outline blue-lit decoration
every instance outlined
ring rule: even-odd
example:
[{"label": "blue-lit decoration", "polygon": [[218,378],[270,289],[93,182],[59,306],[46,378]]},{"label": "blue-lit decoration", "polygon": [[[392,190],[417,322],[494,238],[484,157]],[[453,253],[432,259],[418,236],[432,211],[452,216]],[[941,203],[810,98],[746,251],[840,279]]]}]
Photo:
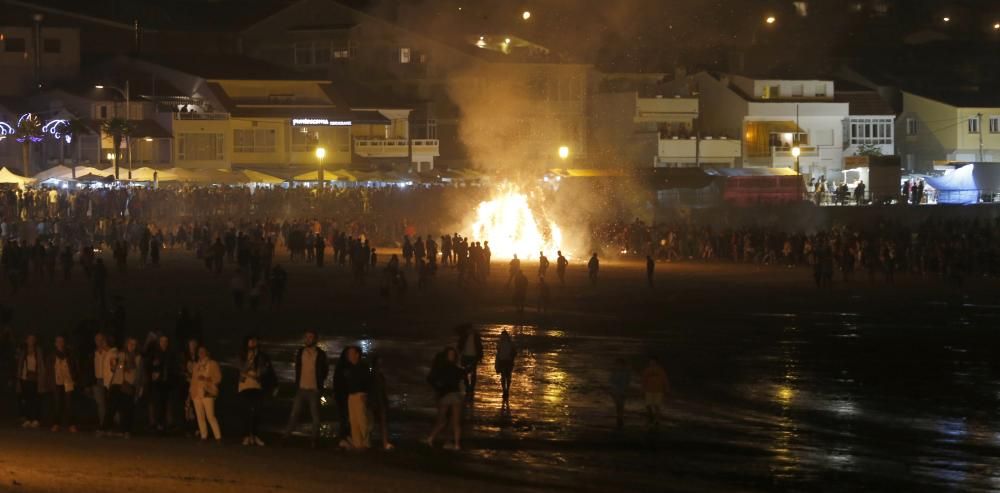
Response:
[{"label": "blue-lit decoration", "polygon": [[69,132],[69,121],[62,119],[55,119],[47,122],[42,128],[43,133],[47,133],[52,135],[57,140],[64,138],[66,143],[72,143],[72,136]]},{"label": "blue-lit decoration", "polygon": [[10,135],[13,135],[15,132],[14,128],[5,122],[0,122],[0,141]]},{"label": "blue-lit decoration", "polygon": [[[33,114],[29,113],[24,113],[18,120],[17,127],[20,128],[24,120],[33,120],[37,121],[39,120],[37,116]],[[27,138],[29,138],[31,142],[39,142],[44,138],[41,136],[31,136]],[[19,142],[25,142],[25,137],[20,137],[15,139]]]}]

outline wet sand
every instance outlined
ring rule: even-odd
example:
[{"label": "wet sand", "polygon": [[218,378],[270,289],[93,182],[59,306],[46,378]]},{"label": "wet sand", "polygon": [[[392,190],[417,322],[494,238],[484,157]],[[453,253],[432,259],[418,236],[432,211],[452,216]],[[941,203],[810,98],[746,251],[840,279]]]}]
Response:
[{"label": "wet sand", "polygon": [[[367,491],[491,488],[638,491],[686,490],[706,491],[814,489],[841,490],[997,489],[1000,485],[1000,424],[994,415],[1000,391],[995,351],[1000,313],[995,280],[968,279],[962,288],[945,287],[940,280],[901,275],[894,286],[864,278],[823,291],[813,288],[808,270],[725,264],[658,264],[656,288],[648,288],[640,263],[605,262],[597,288],[589,285],[583,265],[572,265],[565,288],[554,284],[550,313],[518,315],[510,305],[504,266],[496,262],[486,287],[458,287],[453,271],[441,271],[433,287],[418,291],[413,274],[405,297],[386,303],[379,295],[374,274],[363,288],[353,287],[349,274],[341,268],[289,265],[288,299],[281,311],[236,312],[228,296],[229,274],[215,278],[186,254],[169,251],[161,268],[133,269],[125,276],[112,272],[108,292],[125,296],[130,331],[138,336],[154,328],[170,328],[182,303],[201,311],[210,344],[224,362],[232,364],[239,339],[249,330],[260,333],[287,383],[292,351],[304,327],[319,329],[326,350],[335,356],[345,344],[358,344],[385,357],[392,404],[392,436],[398,451],[357,455],[326,449],[311,453],[301,440],[259,450],[230,445],[204,448],[183,438],[138,437],[129,442],[8,429],[0,433],[0,491],[17,479],[21,491],[98,491],[100,458],[115,456],[123,483],[107,482],[107,491],[125,489],[205,491],[255,490],[318,491],[336,477]],[[520,349],[510,412],[501,412],[499,386],[490,355],[480,368],[480,389],[469,412],[464,452],[451,453],[418,445],[433,420],[433,400],[424,379],[432,354],[454,341],[453,326],[473,322],[483,332],[488,356],[501,329],[511,330]],[[643,423],[641,395],[632,389],[625,432],[617,432],[605,386],[613,358],[623,356],[638,371],[649,353],[660,355],[672,380],[665,425],[653,433]],[[16,302],[15,328],[50,335],[71,327],[90,310],[90,293],[79,270],[71,283],[34,283],[13,299],[5,287],[2,300]],[[238,436],[232,369],[228,367],[221,403],[224,435]],[[287,417],[289,388],[267,406],[267,429],[277,431]],[[323,412],[325,435],[336,425],[336,412],[326,405]],[[37,474],[35,463],[52,465],[64,474]],[[13,416],[12,399],[4,398],[4,415]],[[530,278],[537,266],[525,263]]]}]

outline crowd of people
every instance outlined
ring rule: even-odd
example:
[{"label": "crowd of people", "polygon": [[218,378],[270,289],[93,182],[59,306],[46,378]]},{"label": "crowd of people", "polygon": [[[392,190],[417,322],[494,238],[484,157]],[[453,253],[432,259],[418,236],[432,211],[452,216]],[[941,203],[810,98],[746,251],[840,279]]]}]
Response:
[{"label": "crowd of people", "polygon": [[[365,450],[373,447],[373,436],[377,436],[376,447],[386,450],[394,449],[389,428],[389,386],[378,355],[364,354],[360,346],[345,346],[335,361],[320,346],[317,331],[305,330],[302,345],[294,352],[294,381],[280,382],[271,359],[255,334],[244,337],[238,348],[235,381],[226,378],[207,341],[191,330],[180,330],[173,334],[151,332],[142,343],[135,337],[125,337],[120,345],[109,331],[77,335],[76,348],[66,335],[56,336],[48,348],[33,334],[26,335],[16,347],[11,370],[23,429],[46,427],[53,432],[78,433],[84,426],[95,429],[97,436],[129,438],[144,421],[148,435],[186,434],[201,440],[223,442],[221,421],[237,421],[242,446],[265,446],[261,410],[266,401],[273,398],[279,385],[291,386],[295,391],[287,422],[276,435],[284,441],[295,432],[303,407],[308,407],[311,423],[308,433],[310,446],[320,445],[321,399],[331,395],[338,416],[335,443],[346,450]],[[444,448],[460,450],[466,409],[474,405],[479,382],[478,374],[485,358],[482,336],[474,326],[465,324],[456,328],[456,345],[446,347],[434,357],[426,380],[435,398],[437,416],[424,441],[431,448],[446,429],[450,432]],[[669,382],[665,371],[654,356],[638,374],[649,426],[658,426]],[[493,369],[499,376],[503,407],[509,408],[512,379],[519,351],[511,334],[504,329],[496,339]],[[624,409],[633,371],[620,359],[610,371],[607,388],[615,408],[617,429],[624,426]],[[223,396],[236,401],[233,414],[221,415],[215,403]],[[49,412],[42,412],[47,400]]]},{"label": "crowd of people", "polygon": [[865,273],[870,280],[881,278],[892,283],[896,273],[904,272],[922,276],[937,275],[944,279],[959,282],[967,276],[1000,276],[1000,220],[927,220],[914,227],[893,223],[883,223],[871,228],[839,226],[811,231],[789,231],[776,227],[715,228],[688,223],[660,224],[651,226],[637,220],[631,223],[617,223],[604,230],[606,241],[615,246],[626,256],[650,256],[659,261],[722,261],[793,267],[806,266],[812,268],[819,284],[826,285],[834,279],[836,271],[844,281],[851,281],[857,272]]}]

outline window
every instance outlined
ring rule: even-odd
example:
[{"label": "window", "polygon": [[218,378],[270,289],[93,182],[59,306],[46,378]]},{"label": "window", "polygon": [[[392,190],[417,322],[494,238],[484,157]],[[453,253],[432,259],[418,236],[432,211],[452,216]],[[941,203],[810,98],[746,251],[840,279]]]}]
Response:
[{"label": "window", "polygon": [[989,120],[989,130],[991,134],[1000,133],[1000,116],[991,116]]},{"label": "window", "polygon": [[7,38],[4,43],[6,52],[26,53],[26,42],[24,38]]},{"label": "window", "polygon": [[317,43],[314,47],[314,63],[318,65],[324,64],[328,64],[331,60],[331,47],[329,43]]},{"label": "window", "polygon": [[294,48],[294,65],[313,65],[313,51],[311,42],[302,42],[300,43],[295,43]]},{"label": "window", "polygon": [[802,97],[804,92],[803,88],[803,84],[797,84],[792,86],[791,95],[794,97]]},{"label": "window", "polygon": [[912,136],[917,135],[918,131],[918,125],[916,120],[912,118],[906,118],[906,131],[907,135]]},{"label": "window", "polygon": [[780,97],[780,85],[770,85],[763,88],[763,95],[762,99],[774,99]]},{"label": "window", "polygon": [[399,53],[399,62],[402,64],[406,64],[410,63],[411,59],[411,53],[410,48],[400,48]]},{"label": "window", "polygon": [[276,131],[273,129],[234,129],[234,152],[239,153],[270,153],[275,152],[276,142]]},{"label": "window", "polygon": [[336,59],[346,59],[350,58],[350,50],[348,49],[338,49],[333,52],[333,57]]},{"label": "window", "polygon": [[822,83],[815,85],[815,96],[820,97],[825,97],[827,94],[827,88],[826,84]]},{"label": "window", "polygon": [[888,145],[893,143],[893,124],[891,119],[861,118],[855,118],[850,120],[850,145]]},{"label": "window", "polygon": [[968,119],[968,133],[973,134],[980,134],[980,119],[977,115],[977,117],[972,117]]},{"label": "window", "polygon": [[47,38],[43,40],[43,53],[61,53],[61,39]]},{"label": "window", "polygon": [[219,133],[181,133],[178,137],[178,160],[185,161],[201,161],[222,160],[224,157],[223,138],[223,134]]},{"label": "window", "polygon": [[291,133],[291,152],[313,152],[319,144],[319,134],[315,131],[311,131],[307,128],[295,128]]},{"label": "window", "polygon": [[108,108],[106,105],[102,105],[98,107],[98,111],[99,119],[103,120],[108,118]]}]

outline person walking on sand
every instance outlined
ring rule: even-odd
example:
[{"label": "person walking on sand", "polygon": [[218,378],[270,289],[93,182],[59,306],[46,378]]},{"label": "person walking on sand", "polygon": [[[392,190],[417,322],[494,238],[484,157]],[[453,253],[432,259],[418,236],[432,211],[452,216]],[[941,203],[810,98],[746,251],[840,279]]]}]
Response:
[{"label": "person walking on sand", "polygon": [[436,437],[449,424],[449,416],[453,434],[453,442],[445,446],[446,449],[460,450],[462,407],[462,397],[460,391],[460,385],[465,377],[465,371],[458,364],[458,354],[454,348],[448,347],[436,356],[432,365],[428,378],[428,382],[434,390],[437,402],[437,419],[431,433],[424,442],[429,446],[433,448]]},{"label": "person walking on sand", "polygon": [[593,286],[596,286],[598,273],[600,267],[600,263],[596,252],[594,252],[591,258],[588,263],[588,268],[589,278]]},{"label": "person walking on sand", "polygon": [[568,261],[561,251],[557,251],[557,265],[556,267],[557,271],[557,275],[559,279],[560,285],[565,285],[565,278],[566,270],[568,265]]},{"label": "person walking on sand", "polygon": [[105,385],[106,377],[111,371],[111,364],[109,360],[110,348],[105,333],[98,332],[95,336],[95,349],[93,354],[92,363],[88,368],[93,370],[93,385],[91,385],[91,396],[95,402],[99,430],[105,429],[105,420],[108,414],[108,389]]},{"label": "person walking on sand", "polygon": [[47,363],[47,372],[49,379],[47,386],[52,392],[52,426],[51,431],[56,432],[60,430],[60,426],[67,428],[72,434],[77,432],[72,411],[72,402],[76,385],[79,380],[76,361],[68,347],[64,336],[56,336],[55,341],[55,348],[53,353],[49,355]]},{"label": "person walking on sand", "polygon": [[478,365],[483,357],[483,345],[481,333],[469,324],[464,324],[457,329],[459,335],[457,347],[461,349],[460,367],[465,370],[466,376],[466,397],[470,402],[474,399],[474,394],[477,381],[477,371]]},{"label": "person walking on sand", "polygon": [[259,409],[263,400],[274,388],[277,382],[275,373],[269,357],[259,349],[259,342],[257,336],[251,335],[244,338],[240,354],[240,374],[237,389],[239,398],[243,406],[244,418],[244,436],[241,444],[248,446],[263,446],[266,444],[259,438],[258,423]]},{"label": "person walking on sand", "polygon": [[41,411],[41,395],[46,391],[47,371],[43,350],[37,341],[37,337],[32,333],[25,337],[24,342],[18,349],[16,356],[16,392],[19,404],[18,409],[22,422],[22,428],[36,428],[40,427]]},{"label": "person walking on sand", "polygon": [[144,370],[144,360],[138,349],[138,342],[136,338],[128,337],[121,349],[114,354],[111,371],[110,381],[111,415],[105,419],[106,426],[110,427],[114,414],[119,415],[119,436],[129,438],[132,431],[136,402],[143,396]]},{"label": "person walking on sand", "polygon": [[201,346],[198,351],[198,360],[195,365],[189,392],[193,403],[197,419],[200,439],[204,441],[208,441],[208,429],[210,425],[212,434],[217,443],[221,443],[222,437],[220,427],[215,414],[215,403],[219,393],[219,385],[221,381],[221,370],[218,363],[212,359],[209,351],[206,346]]},{"label": "person walking on sand", "polygon": [[626,398],[631,379],[631,371],[623,357],[615,359],[615,365],[611,373],[609,380],[609,391],[611,395],[615,406],[616,416],[616,429],[621,430],[624,426],[624,413]]},{"label": "person walking on sand", "polygon": [[[387,423],[388,417],[387,415],[389,406],[387,385],[385,376],[382,370],[382,361],[381,357],[376,355],[371,360],[371,378],[368,397],[368,405],[374,420],[379,429],[383,450],[393,450],[394,447],[390,441],[390,437]],[[442,252],[442,258],[447,259],[446,255]],[[446,236],[442,238],[450,238]]]},{"label": "person walking on sand", "polygon": [[649,422],[652,427],[658,427],[660,422],[664,398],[669,386],[669,382],[666,372],[659,362],[657,357],[650,355],[647,365],[640,375],[641,387],[644,394],[646,408],[648,415]]},{"label": "person walking on sand", "polygon": [[292,433],[304,402],[308,404],[312,421],[311,446],[315,448],[318,443],[320,427],[320,394],[329,371],[328,360],[325,352],[317,346],[318,338],[315,330],[307,329],[304,335],[304,345],[297,350],[295,358],[295,379],[296,391],[291,412],[284,436],[287,437]]},{"label": "person walking on sand", "polygon": [[515,253],[510,261],[508,270],[509,276],[506,285],[509,287],[512,281],[515,281],[517,276],[521,271],[520,265],[520,261]]},{"label": "person walking on sand", "polygon": [[346,350],[347,364],[341,367],[341,371],[345,373],[343,377],[347,387],[348,401],[348,411],[350,426],[350,440],[341,441],[340,446],[345,449],[364,450],[370,447],[367,398],[370,386],[370,370],[363,362],[361,358],[361,349],[356,346],[349,346]]},{"label": "person walking on sand", "polygon": [[653,259],[650,255],[646,255],[646,274],[648,287],[653,288],[654,286],[655,263]]},{"label": "person walking on sand", "polygon": [[549,262],[548,258],[544,254],[544,252],[539,252],[539,258],[538,277],[544,278],[547,272],[549,266]]},{"label": "person walking on sand", "polygon": [[510,390],[515,359],[517,350],[510,334],[505,328],[500,335],[497,344],[494,369],[501,376],[502,401],[505,405],[509,404]]}]

